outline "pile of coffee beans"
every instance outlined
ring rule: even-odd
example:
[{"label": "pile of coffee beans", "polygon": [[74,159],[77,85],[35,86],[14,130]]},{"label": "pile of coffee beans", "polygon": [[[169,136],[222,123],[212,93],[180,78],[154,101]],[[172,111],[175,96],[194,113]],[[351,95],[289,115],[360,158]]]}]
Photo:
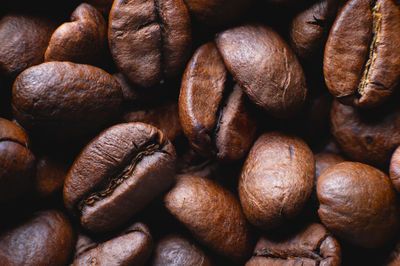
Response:
[{"label": "pile of coffee beans", "polygon": [[400,0],[85,0],[52,1],[2,0],[0,13],[0,265],[325,265],[400,265]]}]

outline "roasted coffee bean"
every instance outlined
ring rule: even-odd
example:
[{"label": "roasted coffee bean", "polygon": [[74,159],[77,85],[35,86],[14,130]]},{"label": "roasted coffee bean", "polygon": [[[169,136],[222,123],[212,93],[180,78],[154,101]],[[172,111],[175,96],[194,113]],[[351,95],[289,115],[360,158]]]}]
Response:
[{"label": "roasted coffee bean", "polygon": [[21,72],[25,69],[43,62],[43,57],[52,33],[56,27],[56,22],[36,16],[28,15],[9,14],[0,19],[0,72],[13,79]]},{"label": "roasted coffee bean", "polygon": [[317,194],[320,204],[318,214],[323,224],[327,227],[329,231],[341,238],[355,245],[370,248],[375,248],[385,244],[398,232],[399,214],[395,192],[389,178],[381,171],[371,166],[355,162],[344,162],[329,168],[322,173],[317,182]]},{"label": "roasted coffee bean", "polygon": [[84,228],[94,232],[103,232],[115,229],[127,222],[130,218],[147,205],[151,200],[164,191],[172,184],[174,178],[176,157],[174,147],[161,131],[150,125],[142,123],[126,123],[116,125],[104,131],[86,146],[73,164],[66,178],[63,192],[65,205],[70,212],[79,216],[81,224]]},{"label": "roasted coffee bean", "polygon": [[186,175],[181,175],[173,189],[165,196],[165,204],[168,210],[182,223],[187,227],[198,241],[207,246],[216,252],[236,262],[244,260],[250,255],[251,243],[249,228],[239,203],[235,196],[230,192],[216,183],[206,178],[202,177]]},{"label": "roasted coffee bean", "polygon": [[0,237],[0,265],[66,265],[73,249],[75,239],[73,230],[66,216],[59,211],[53,210],[47,210],[35,214],[28,220],[7,230],[2,230]]},{"label": "roasted coffee bean", "polygon": [[326,83],[330,91],[337,99],[346,104],[364,108],[371,108],[382,104],[392,93],[399,82],[400,74],[400,35],[400,9],[390,0],[375,0],[371,1],[361,0],[351,0],[346,4],[338,15],[333,25],[326,45],[324,59],[324,73]]},{"label": "roasted coffee bean", "polygon": [[156,127],[162,131],[170,141],[174,141],[178,136],[182,134],[182,130],[181,125],[179,119],[178,109],[178,105],[174,102],[167,102],[152,109],[146,110],[141,110],[131,111],[124,114],[123,119],[124,122],[140,122],[147,123]]},{"label": "roasted coffee bean", "polygon": [[35,157],[29,148],[29,138],[25,131],[20,127],[8,120],[0,118],[0,202],[5,203],[22,197],[30,191],[33,183],[32,180],[35,169]]},{"label": "roasted coffee bean", "polygon": [[321,153],[315,154],[314,159],[315,157],[315,175],[316,181],[318,178],[322,173],[322,172],[328,168],[337,164],[345,161],[345,159],[339,155],[332,153],[323,152]]},{"label": "roasted coffee bean", "polygon": [[203,155],[208,157],[215,156],[221,160],[236,160],[242,158],[247,152],[254,138],[256,131],[256,121],[251,116],[246,106],[246,97],[238,85],[230,84],[224,64],[214,44],[208,43],[199,48],[195,53],[188,65],[183,76],[179,101],[179,116],[184,133],[189,140],[190,145],[198,152]]},{"label": "roasted coffee bean", "polygon": [[65,23],[58,27],[51,37],[50,41],[44,56],[45,61],[69,61],[77,63],[92,64],[96,63],[102,52],[103,53],[107,43],[106,23],[101,13],[89,4],[83,3],[77,7],[71,16],[71,22]]},{"label": "roasted coffee bean", "polygon": [[152,249],[152,238],[147,226],[141,223],[135,223],[122,232],[121,234],[109,240],[102,243],[97,243],[86,236],[80,235],[78,238],[76,249],[75,258],[72,265],[76,266],[81,265],[102,265],[106,266],[123,265],[144,265],[151,253]]},{"label": "roasted coffee bean", "polygon": [[341,249],[338,243],[321,224],[313,223],[303,228],[296,234],[282,237],[277,239],[265,237],[261,237],[254,250],[252,259],[247,262],[245,266],[258,265],[314,265],[337,266],[341,265]]},{"label": "roasted coffee bean", "polygon": [[271,28],[259,25],[246,25],[226,30],[220,33],[216,37],[216,44],[228,69],[239,85],[249,97],[253,103],[262,108],[268,113],[277,117],[287,117],[296,113],[303,105],[307,95],[307,91],[304,74],[301,66],[296,56],[287,43]]},{"label": "roasted coffee bean", "polygon": [[169,0],[163,1],[155,0],[135,1],[115,0],[110,12],[109,23],[109,45],[114,61],[118,67],[126,76],[132,82],[143,87],[149,87],[162,83],[168,78],[174,78],[180,73],[190,55],[191,45],[191,35],[190,18],[186,7],[183,0]]},{"label": "roasted coffee bean", "polygon": [[390,178],[395,189],[399,192],[400,192],[400,148],[398,147],[393,154],[391,159],[390,166]]},{"label": "roasted coffee bean", "polygon": [[389,105],[379,110],[363,111],[351,106],[347,106],[342,104],[335,100],[332,105],[331,114],[331,131],[343,151],[350,159],[380,167],[388,167],[391,156],[394,150],[400,143],[400,112],[396,106],[392,109]]},{"label": "roasted coffee bean", "polygon": [[313,188],[315,171],[314,157],[311,151],[305,142],[298,138],[289,136],[278,132],[265,133],[258,138],[251,149],[243,167],[239,182],[239,193],[240,201],[247,219],[254,225],[260,228],[267,230],[276,227],[298,215],[302,210],[310,196]]},{"label": "roasted coffee bean", "polygon": [[14,115],[18,122],[29,132],[38,137],[56,139],[71,139],[91,134],[96,130],[105,126],[118,116],[122,99],[120,86],[111,75],[100,69],[93,66],[66,62],[48,62],[29,68],[19,75],[14,83],[12,105]]},{"label": "roasted coffee bean", "polygon": [[188,240],[180,236],[176,235],[170,235],[161,239],[156,245],[152,260],[151,265],[156,266],[194,265],[203,266],[211,266],[212,262],[200,248],[196,245]]}]

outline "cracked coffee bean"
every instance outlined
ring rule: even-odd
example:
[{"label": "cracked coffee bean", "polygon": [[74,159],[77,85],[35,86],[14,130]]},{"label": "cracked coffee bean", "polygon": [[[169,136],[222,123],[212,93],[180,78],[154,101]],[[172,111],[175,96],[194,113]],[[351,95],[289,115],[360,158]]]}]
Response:
[{"label": "cracked coffee bean", "polygon": [[85,147],[73,164],[65,180],[63,193],[65,205],[70,212],[80,218],[80,222],[83,227],[93,232],[105,232],[114,230],[125,223],[148,204],[151,200],[167,189],[172,183],[174,178],[176,157],[174,147],[161,131],[150,125],[142,123],[125,123],[116,125],[102,132]]},{"label": "cracked coffee bean", "polygon": [[323,224],[335,235],[355,245],[367,248],[377,248],[389,242],[396,234],[398,230],[399,218],[399,212],[397,200],[395,192],[389,178],[381,171],[371,166],[356,162],[344,162],[329,168],[322,173],[317,182],[317,194],[320,205],[318,214]]},{"label": "cracked coffee bean", "polygon": [[111,53],[116,64],[123,74],[133,83],[143,87],[150,87],[164,82],[166,79],[173,78],[180,74],[187,60],[190,56],[191,46],[191,33],[190,18],[186,6],[182,0],[154,0],[136,1],[116,0],[110,12],[109,23],[109,42]]},{"label": "cracked coffee bean", "polygon": [[315,171],[314,156],[310,149],[304,141],[296,137],[292,137],[278,132],[269,132],[262,135],[257,139],[250,151],[243,167],[239,182],[239,193],[240,201],[247,219],[254,225],[260,228],[267,230],[279,226],[295,217],[301,212],[312,192],[314,181]]},{"label": "cracked coffee bean", "polygon": [[253,257],[246,263],[246,266],[269,265],[313,265],[336,266],[341,265],[341,249],[336,239],[331,236],[324,226],[314,223],[305,227],[299,232],[297,234],[275,238],[261,237],[256,246],[253,253]]},{"label": "cracked coffee bean", "polygon": [[181,90],[179,100],[179,116],[184,133],[189,140],[190,145],[198,152],[204,156],[209,157],[215,156],[221,160],[230,161],[237,160],[245,156],[254,138],[256,131],[256,121],[251,116],[246,106],[246,98],[239,86],[230,81],[223,62],[214,44],[208,43],[199,48],[194,54],[185,71],[182,81]]},{"label": "cracked coffee bean", "polygon": [[89,135],[107,125],[119,115],[122,98],[122,94],[120,86],[111,75],[94,66],[64,62],[48,62],[30,68],[21,73],[15,81],[13,87],[13,96],[12,103],[13,113],[18,122],[30,133],[39,138],[47,138],[59,140],[69,140]]},{"label": "cracked coffee bean", "polygon": [[253,103],[264,110],[269,114],[281,118],[292,116],[301,109],[305,101],[307,95],[307,91],[304,73],[302,68],[296,56],[289,46],[273,29],[266,26],[256,25],[245,25],[223,31],[217,35],[215,41],[228,70],[233,76],[235,80],[248,96]]},{"label": "cracked coffee bean", "polygon": [[324,63],[324,74],[326,83],[331,93],[344,104],[365,108],[371,108],[380,105],[390,97],[400,80],[400,39],[400,10],[392,0],[351,0],[346,4],[338,15],[333,25],[325,48]]},{"label": "cracked coffee bean", "polygon": [[151,235],[147,226],[141,223],[135,223],[122,232],[121,234],[101,243],[97,243],[88,237],[83,235],[79,235],[77,242],[75,256],[72,266],[85,265],[106,265],[110,266],[115,265],[144,265],[151,253],[153,244]]}]

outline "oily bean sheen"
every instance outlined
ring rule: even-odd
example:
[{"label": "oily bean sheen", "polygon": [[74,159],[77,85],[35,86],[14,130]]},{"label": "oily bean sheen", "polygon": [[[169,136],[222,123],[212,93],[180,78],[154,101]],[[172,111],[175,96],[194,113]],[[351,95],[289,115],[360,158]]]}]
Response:
[{"label": "oily bean sheen", "polygon": [[320,205],[318,214],[323,224],[327,227],[329,231],[349,242],[355,245],[368,248],[375,248],[383,245],[396,235],[398,230],[399,218],[399,212],[396,200],[396,195],[389,178],[381,171],[373,167],[361,163],[351,162],[344,162],[329,168],[322,173],[317,182],[317,194]]},{"label": "oily bean sheen", "polygon": [[390,166],[390,178],[395,189],[399,192],[400,192],[400,148],[398,147],[393,154],[391,159]]},{"label": "oily bean sheen", "polygon": [[315,171],[314,158],[312,152],[305,142],[298,138],[289,136],[276,132],[265,133],[258,138],[251,149],[243,167],[239,182],[239,193],[240,201],[247,219],[254,225],[267,230],[277,226],[299,214],[310,196],[313,188]]},{"label": "oily bean sheen", "polygon": [[57,139],[70,139],[87,135],[113,121],[119,114],[122,97],[120,86],[111,75],[96,67],[92,66],[67,62],[48,62],[29,68],[19,75],[14,83],[12,105],[14,116],[25,129],[35,135]]},{"label": "oily bean sheen", "polygon": [[175,163],[176,157],[174,147],[161,131],[150,125],[142,123],[124,123],[112,127],[104,131],[87,145],[74,162],[68,174],[64,184],[64,203],[70,212],[79,215],[82,227],[94,232],[101,232],[113,230],[126,222],[135,214],[143,208],[154,198],[169,187],[173,181],[175,170]]},{"label": "oily bean sheen", "polygon": [[31,188],[32,184],[32,178],[35,170],[35,157],[29,148],[29,138],[25,131],[20,127],[8,120],[0,118],[0,203],[10,202],[15,199],[23,197]]},{"label": "oily bean sheen", "polygon": [[77,7],[71,16],[71,22],[62,24],[52,35],[44,56],[45,61],[69,61],[79,63],[95,63],[98,58],[103,51],[107,42],[106,22],[99,11],[89,4],[83,3]]},{"label": "oily bean sheen", "polygon": [[285,265],[307,265],[336,266],[341,265],[341,250],[338,243],[321,224],[314,223],[305,227],[299,232],[293,235],[284,238],[272,239],[265,237],[260,238],[254,250],[252,259],[247,262],[246,266],[270,265],[274,266]]},{"label": "oily bean sheen", "polygon": [[119,235],[109,240],[102,243],[98,243],[91,241],[87,236],[80,235],[77,242],[77,246],[74,260],[72,264],[74,266],[87,265],[117,266],[115,265],[144,265],[151,253],[153,244],[151,235],[147,226],[141,223],[135,223]]},{"label": "oily bean sheen", "polygon": [[263,109],[270,114],[277,117],[287,117],[293,115],[302,107],[307,95],[307,90],[305,82],[305,77],[301,66],[296,56],[287,43],[271,28],[259,25],[245,25],[223,31],[216,36],[216,44],[228,69],[240,86],[249,97],[252,102]]},{"label": "oily bean sheen", "polygon": [[16,226],[9,230],[3,231],[0,235],[0,265],[30,265],[34,266],[41,265],[66,265],[68,261],[69,257],[73,250],[74,240],[74,233],[72,227],[64,214],[55,210],[48,210],[37,213],[31,218],[23,223]]},{"label": "oily bean sheen", "polygon": [[191,43],[191,35],[190,18],[186,7],[183,0],[153,0],[137,1],[115,0],[110,12],[109,23],[109,30],[108,34],[109,38],[110,49],[114,60],[119,69],[134,83],[143,87],[149,87],[164,82],[164,79],[176,77],[181,71],[190,55]]},{"label": "oily bean sheen", "polygon": [[331,131],[336,140],[344,152],[350,159],[361,162],[381,167],[388,167],[391,156],[396,147],[400,144],[400,111],[397,107],[393,108],[366,111],[360,110],[354,107],[344,105],[335,100],[332,105],[331,114]]},{"label": "oily bean sheen", "polygon": [[343,103],[363,108],[375,107],[383,103],[392,93],[394,89],[399,82],[400,74],[400,23],[400,10],[392,0],[376,0],[372,1],[360,0],[351,0],[342,8],[333,25],[326,45],[324,59],[324,73],[326,83],[331,93]]},{"label": "oily bean sheen", "polygon": [[178,176],[177,184],[165,197],[165,204],[168,210],[181,222],[187,227],[198,241],[207,246],[216,252],[234,261],[243,261],[250,253],[251,245],[249,228],[238,201],[233,194],[216,183],[206,178],[202,177],[186,175]]},{"label": "oily bean sheen", "polygon": [[244,156],[250,147],[256,132],[256,123],[247,110],[246,105],[246,99],[244,94],[238,85],[233,85],[228,81],[227,72],[218,51],[213,43],[208,43],[198,48],[188,65],[183,76],[179,101],[179,116],[183,130],[193,148],[201,154],[208,157],[215,156],[221,160],[237,160]]},{"label": "oily bean sheen", "polygon": [[212,264],[210,260],[200,248],[196,245],[188,240],[184,238],[177,235],[170,235],[161,239],[157,244],[155,248],[151,265],[154,266],[173,266],[184,265],[211,266]]}]

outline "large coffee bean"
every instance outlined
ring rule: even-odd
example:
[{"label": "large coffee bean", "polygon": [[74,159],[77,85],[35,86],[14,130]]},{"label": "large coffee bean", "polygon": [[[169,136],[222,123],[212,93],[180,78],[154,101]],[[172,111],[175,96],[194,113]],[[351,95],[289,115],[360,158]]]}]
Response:
[{"label": "large coffee bean", "polygon": [[120,86],[111,75],[100,69],[92,66],[65,62],[48,62],[28,69],[19,75],[14,83],[12,104],[14,116],[25,129],[35,135],[43,138],[60,139],[70,139],[87,135],[113,121],[119,114],[122,97]]},{"label": "large coffee bean", "polygon": [[66,178],[63,192],[65,205],[71,213],[79,216],[81,224],[84,228],[96,232],[110,231],[124,224],[135,214],[148,204],[151,200],[164,191],[172,184],[175,172],[175,161],[176,157],[174,147],[161,131],[150,125],[142,123],[127,123],[114,126],[104,131],[86,146],[73,164]]},{"label": "large coffee bean", "polygon": [[214,44],[208,43],[198,48],[188,65],[183,76],[179,101],[179,116],[183,130],[188,139],[191,146],[202,155],[210,157],[215,156],[221,160],[236,160],[242,158],[246,153],[250,147],[256,132],[256,122],[250,115],[245,104],[247,99],[239,86],[229,82],[224,64]]},{"label": "large coffee bean", "polygon": [[276,117],[287,117],[293,115],[302,107],[307,95],[307,91],[304,74],[301,66],[296,56],[287,43],[271,28],[264,26],[246,25],[226,30],[220,33],[216,37],[216,44],[228,69],[243,90],[255,104]]},{"label": "large coffee bean", "polygon": [[326,84],[332,94],[344,103],[364,108],[370,108],[382,104],[392,93],[399,81],[400,75],[400,36],[400,9],[390,0],[376,0],[372,1],[360,0],[351,0],[346,4],[337,17],[332,28],[326,45],[324,59],[324,72]]},{"label": "large coffee bean", "polygon": [[191,35],[190,20],[188,12],[183,0],[169,0],[163,1],[155,0],[135,1],[115,0],[110,12],[109,23],[109,41],[111,53],[116,64],[123,73],[134,83],[144,87],[148,87],[162,83],[167,78],[172,78],[177,76],[181,71],[190,55],[191,43]]},{"label": "large coffee bean", "polygon": [[395,236],[398,230],[399,220],[399,210],[397,206],[396,195],[389,178],[381,171],[373,167],[361,163],[351,162],[344,162],[329,168],[322,173],[317,182],[317,194],[320,204],[318,214],[323,224],[327,227],[329,231],[351,243],[364,247],[371,248],[379,247],[388,242],[391,238]]},{"label": "large coffee bean", "polygon": [[251,149],[244,165],[242,171],[239,181],[239,193],[240,201],[247,219],[254,225],[263,229],[270,229],[278,226],[299,214],[310,196],[313,188],[315,171],[314,157],[310,149],[305,142],[298,138],[289,136],[276,132],[265,133],[258,138]]},{"label": "large coffee bean", "polygon": [[75,239],[73,230],[68,220],[64,214],[58,211],[53,210],[38,212],[31,218],[23,223],[16,226],[11,229],[3,231],[0,235],[0,264],[3,265],[66,265],[73,249]]},{"label": "large coffee bean", "polygon": [[250,253],[251,246],[249,230],[246,220],[243,214],[239,203],[233,194],[216,183],[206,178],[187,175],[183,175],[178,177],[177,185],[165,196],[165,203],[168,210],[181,222],[188,228],[197,240],[218,253],[234,261],[245,260]]}]

